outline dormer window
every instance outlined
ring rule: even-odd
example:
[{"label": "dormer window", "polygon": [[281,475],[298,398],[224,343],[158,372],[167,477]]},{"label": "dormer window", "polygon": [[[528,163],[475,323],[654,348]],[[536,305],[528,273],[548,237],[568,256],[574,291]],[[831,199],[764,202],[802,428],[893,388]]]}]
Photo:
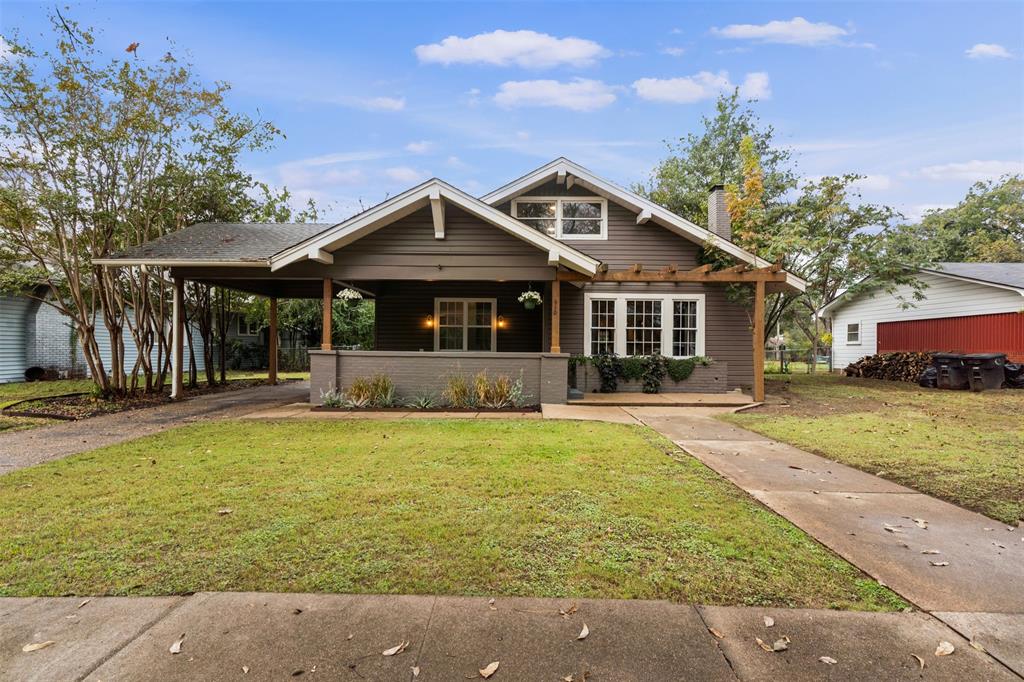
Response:
[{"label": "dormer window", "polygon": [[514,217],[537,230],[555,238],[567,240],[607,239],[607,201],[601,198],[562,197],[558,198],[536,197],[514,199],[512,203],[512,212]]}]

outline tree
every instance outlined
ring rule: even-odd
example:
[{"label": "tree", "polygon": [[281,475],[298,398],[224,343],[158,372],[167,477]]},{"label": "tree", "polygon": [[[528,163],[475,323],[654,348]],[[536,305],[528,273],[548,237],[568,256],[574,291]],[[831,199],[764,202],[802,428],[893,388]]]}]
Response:
[{"label": "tree", "polygon": [[928,212],[920,222],[905,228],[905,238],[900,246],[908,253],[923,251],[924,260],[936,262],[1024,262],[1024,176],[1004,176],[998,181],[979,182],[970,188],[965,198],[956,207]]},{"label": "tree", "polygon": [[772,207],[784,201],[786,193],[796,187],[797,178],[792,166],[792,151],[775,146],[773,127],[762,125],[749,103],[741,102],[738,89],[729,95],[722,95],[717,99],[715,116],[701,118],[703,129],[699,134],[691,133],[674,143],[668,143],[669,155],[657,165],[647,183],[635,186],[635,190],[671,211],[699,225],[706,224],[708,195],[711,186],[721,184],[738,186],[743,183],[743,161],[740,150],[742,142],[746,137],[762,168],[764,189],[762,199],[765,206]]},{"label": "tree", "polygon": [[[265,147],[281,133],[273,125],[230,112],[223,101],[228,85],[204,86],[188,65],[180,65],[169,52],[155,64],[137,58],[103,61],[94,46],[93,33],[55,11],[50,19],[56,48],[37,51],[14,36],[4,36],[10,51],[0,61],[0,135],[7,149],[0,162],[0,288],[19,287],[30,281],[47,289],[41,299],[71,319],[91,374],[103,393],[120,393],[135,385],[139,369],[146,375],[146,387],[161,386],[168,356],[168,289],[165,272],[106,269],[93,264],[94,260],[205,219],[223,219],[264,213],[280,206],[281,198],[263,187],[264,202],[258,201],[260,185],[237,167],[239,153]],[[137,367],[125,368],[123,330],[126,324],[140,352]],[[95,336],[101,322],[110,336],[111,364],[106,367]]]}]

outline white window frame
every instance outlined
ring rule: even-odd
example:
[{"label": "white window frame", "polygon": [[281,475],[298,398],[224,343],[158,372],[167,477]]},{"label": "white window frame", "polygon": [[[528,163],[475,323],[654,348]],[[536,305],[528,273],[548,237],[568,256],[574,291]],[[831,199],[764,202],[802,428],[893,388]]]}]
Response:
[{"label": "white window frame", "polygon": [[[608,240],[608,203],[606,198],[593,196],[569,196],[551,197],[529,196],[512,199],[511,212],[513,218],[520,220],[517,215],[517,208],[520,203],[543,203],[554,202],[556,206],[555,217],[556,232],[554,236],[558,239],[567,241],[586,240]],[[564,235],[562,227],[562,203],[574,203],[578,202],[597,203],[601,204],[600,233],[596,235],[580,235],[576,234]]]},{"label": "white window frame", "polygon": [[[862,328],[862,322],[852,322],[846,324],[846,345],[851,346],[861,346]],[[851,342],[850,337],[851,327],[856,327],[856,340]]]},{"label": "white window frame", "polygon": [[[584,347],[589,355],[591,347],[591,300],[615,300],[615,334],[614,351],[618,355],[626,358],[626,300],[654,299],[662,301],[661,355],[678,359],[705,355],[705,295],[701,293],[676,292],[652,293],[608,293],[594,292],[584,294],[585,316]],[[673,345],[673,301],[697,301],[697,327],[695,356],[680,356],[672,355]]]},{"label": "white window frame", "polygon": [[[497,298],[436,297],[434,301],[433,325],[434,333],[434,352],[472,352],[478,353],[491,352],[497,352]],[[440,306],[441,302],[452,302],[461,303],[463,307],[463,342],[461,351],[446,349],[442,351],[439,346],[440,342]],[[468,308],[468,303],[491,303],[491,319],[490,324],[491,336],[490,351],[468,351],[468,329],[477,325],[469,325]]]},{"label": "white window frame", "polygon": [[[259,335],[260,326],[257,323],[247,320],[246,316],[242,314],[237,314],[236,331],[238,336],[243,337],[254,337]],[[245,325],[245,329],[243,332],[243,322]],[[252,330],[255,326],[255,331]]]}]

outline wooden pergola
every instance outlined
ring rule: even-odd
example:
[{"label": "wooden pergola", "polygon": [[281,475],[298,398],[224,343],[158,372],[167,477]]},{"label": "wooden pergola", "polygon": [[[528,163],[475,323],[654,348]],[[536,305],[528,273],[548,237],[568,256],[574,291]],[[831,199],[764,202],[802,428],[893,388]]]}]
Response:
[{"label": "wooden pergola", "polygon": [[766,294],[782,290],[790,286],[780,263],[764,267],[755,267],[743,264],[720,270],[713,270],[711,265],[707,264],[688,270],[681,270],[673,264],[657,270],[647,270],[639,263],[626,270],[610,271],[603,265],[592,278],[576,272],[558,271],[551,290],[551,352],[560,352],[559,337],[560,309],[560,282],[669,283],[723,283],[752,284],[754,289],[753,332],[752,346],[753,360],[753,399],[757,402],[764,401],[764,319]]}]

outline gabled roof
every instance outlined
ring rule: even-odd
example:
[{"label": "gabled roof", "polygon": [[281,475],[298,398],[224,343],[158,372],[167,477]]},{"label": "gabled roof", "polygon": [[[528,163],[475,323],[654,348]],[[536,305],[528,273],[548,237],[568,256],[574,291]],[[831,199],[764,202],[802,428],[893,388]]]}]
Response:
[{"label": "gabled roof", "polygon": [[941,275],[946,275],[993,285],[1004,286],[1024,291],[1024,263],[963,263],[941,262],[923,271]]},{"label": "gabled roof", "polygon": [[[920,268],[916,271],[947,278],[970,282],[1001,289],[1016,291],[1024,297],[1024,263],[968,263],[938,262],[927,268]],[[844,304],[853,300],[854,296],[850,296],[847,291],[843,291],[816,312],[819,317],[835,311]],[[861,280],[860,284],[867,280]]]},{"label": "gabled roof", "polygon": [[562,265],[585,274],[592,275],[598,271],[599,261],[549,236],[531,228],[495,208],[441,180],[434,178],[304,240],[289,246],[269,257],[271,269],[276,270],[290,264],[304,260],[328,260],[332,252],[433,202],[448,202],[510,234],[547,252],[549,263]]},{"label": "gabled roof", "polygon": [[329,228],[332,224],[260,223],[199,223],[112,255],[108,258],[94,261],[98,264],[137,265],[207,265],[220,264],[266,266],[268,259],[274,254],[292,244],[304,240]]},{"label": "gabled roof", "polygon": [[[699,244],[708,243],[740,261],[759,267],[772,266],[770,262],[759,258],[730,241],[669,211],[658,204],[635,193],[599,177],[587,169],[564,157],[559,158],[483,196],[481,200],[493,206],[499,205],[555,178],[561,181],[571,176],[574,183],[628,208],[638,214],[638,224],[653,222]],[[787,272],[787,283],[802,292],[806,287],[806,282]]]}]

